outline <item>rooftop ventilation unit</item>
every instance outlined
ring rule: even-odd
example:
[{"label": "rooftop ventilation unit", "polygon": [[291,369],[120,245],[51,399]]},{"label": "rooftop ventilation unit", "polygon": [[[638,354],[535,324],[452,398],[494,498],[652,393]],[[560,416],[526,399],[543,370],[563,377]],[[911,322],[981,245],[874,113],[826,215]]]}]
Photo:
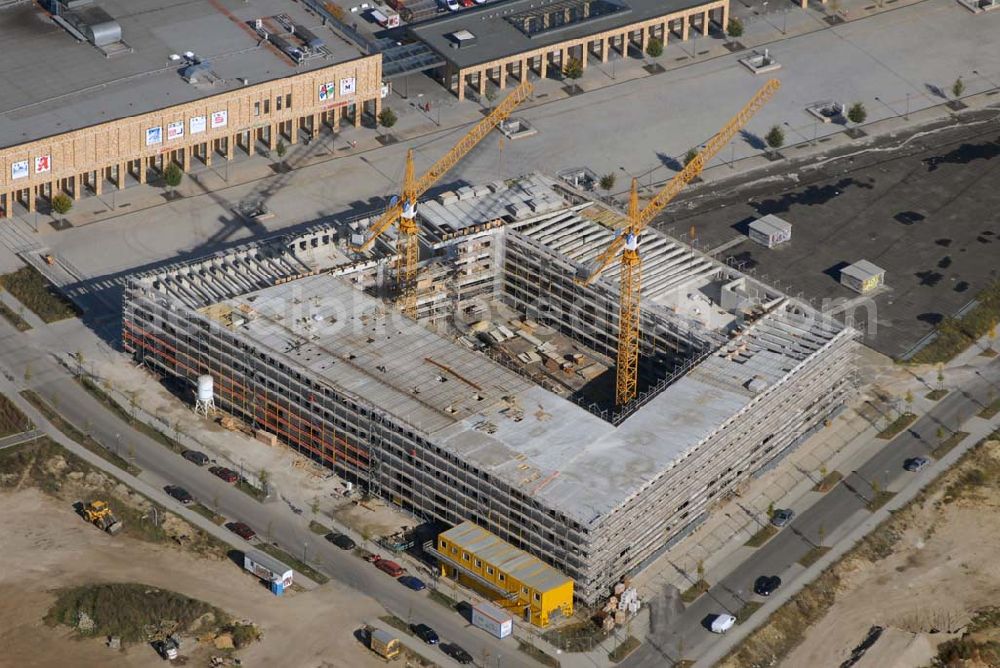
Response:
[{"label": "rooftop ventilation unit", "polygon": [[447,36],[450,41],[450,46],[455,49],[466,48],[475,44],[477,40],[476,36],[470,31],[464,29],[452,33]]}]

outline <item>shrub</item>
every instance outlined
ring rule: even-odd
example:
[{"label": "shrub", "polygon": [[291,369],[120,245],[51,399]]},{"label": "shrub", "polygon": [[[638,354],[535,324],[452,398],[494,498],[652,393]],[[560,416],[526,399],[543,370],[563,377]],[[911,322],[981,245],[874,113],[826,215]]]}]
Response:
[{"label": "shrub", "polygon": [[583,73],[583,66],[581,60],[574,58],[570,58],[563,69],[563,74],[567,79],[574,80],[579,79]]},{"label": "shrub", "polygon": [[961,77],[958,77],[953,84],[951,90],[954,97],[957,98],[961,97],[961,96],[965,90],[965,86],[964,82]]},{"label": "shrub", "polygon": [[276,145],[276,152],[280,160],[285,156],[287,152],[287,148],[283,140],[279,140]]},{"label": "shrub", "polygon": [[171,162],[164,170],[164,180],[167,186],[171,188],[179,186],[183,177],[183,172],[179,166],[175,163]]},{"label": "shrub", "polygon": [[694,148],[689,149],[684,158],[684,165],[686,166],[692,162],[696,158],[698,154],[698,150]]},{"label": "shrub", "polygon": [[785,137],[783,130],[778,125],[774,125],[765,136],[765,140],[769,147],[773,149],[779,149],[784,145]]},{"label": "shrub", "polygon": [[654,37],[649,39],[646,50],[648,55],[654,58],[659,57],[663,52],[663,42],[659,39]]},{"label": "shrub", "polygon": [[378,114],[378,120],[381,125],[386,128],[390,128],[395,125],[398,119],[396,114],[389,108],[385,108]]},{"label": "shrub", "polygon": [[599,184],[600,189],[607,191],[609,191],[614,188],[616,181],[616,177],[614,173],[609,173],[600,177]]},{"label": "shrub", "polygon": [[863,123],[867,117],[867,111],[862,102],[856,102],[848,109],[847,116],[848,120],[856,124]]},{"label": "shrub", "polygon": [[744,29],[742,22],[737,18],[734,17],[729,20],[727,27],[727,34],[731,37],[737,38],[743,35]]},{"label": "shrub", "polygon": [[61,215],[68,213],[71,209],[73,205],[72,199],[64,193],[58,193],[52,197],[51,204],[52,210]]}]

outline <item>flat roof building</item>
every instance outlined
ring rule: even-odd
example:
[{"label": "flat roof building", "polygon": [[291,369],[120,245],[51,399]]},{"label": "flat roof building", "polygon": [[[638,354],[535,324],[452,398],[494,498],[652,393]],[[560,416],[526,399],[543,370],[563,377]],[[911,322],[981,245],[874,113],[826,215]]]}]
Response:
[{"label": "flat roof building", "polygon": [[770,248],[790,240],[792,232],[792,225],[786,221],[772,214],[768,214],[751,222],[749,226],[749,238],[757,243]]},{"label": "flat roof building", "polygon": [[387,293],[395,256],[390,234],[367,256],[354,255],[346,242],[364,226],[363,220],[256,243],[130,279],[125,302],[123,346],[150,370],[194,384],[202,373],[213,376],[217,405],[418,517],[459,525],[466,521],[565,573],[577,598],[592,604],[623,576],[636,571],[686,532],[737,485],[784,455],[824,423],[852,392],[854,330],[654,230],[645,233],[639,399],[625,407],[613,406],[613,362],[617,341],[617,266],[586,287],[574,279],[612,239],[622,217],[600,204],[580,200],[543,176],[530,176],[444,194],[420,207],[423,253],[415,322],[373,295]]},{"label": "flat roof building", "polygon": [[[294,144],[301,129],[316,134],[325,126],[337,127],[345,117],[360,124],[362,108],[377,114],[381,92],[381,55],[365,55],[322,25],[320,19],[290,0],[227,0],[194,3],[181,0],[101,0],[100,8],[121,31],[117,51],[77,41],[64,17],[54,17],[34,2],[0,8],[0,39],[4,53],[0,71],[0,211],[9,216],[17,205],[34,212],[37,201],[64,192],[78,199],[85,192],[146,182],[151,169],[161,170],[173,160],[187,171],[195,158],[209,165],[213,158],[232,159],[237,149],[253,154],[259,144],[273,149],[281,135]],[[110,35],[104,20],[101,35]]]},{"label": "flat roof building", "polygon": [[866,260],[861,260],[842,269],[840,276],[840,283],[854,291],[863,294],[871,292],[884,284],[885,276],[885,270]]},{"label": "flat roof building", "polygon": [[728,22],[729,0],[560,0],[540,3],[533,0],[509,0],[455,13],[446,17],[417,24],[409,28],[412,35],[424,42],[448,63],[443,77],[446,87],[454,89],[459,99],[464,99],[466,86],[471,82],[478,86],[480,95],[485,94],[488,78],[492,77],[497,87],[504,89],[508,74],[523,80],[531,69],[544,79],[550,66],[563,70],[571,58],[576,58],[585,69],[590,55],[607,63],[612,48],[625,55],[630,45],[645,54],[650,38],[659,39],[664,46],[672,35],[687,41],[692,25],[707,35],[711,21],[724,28]]}]

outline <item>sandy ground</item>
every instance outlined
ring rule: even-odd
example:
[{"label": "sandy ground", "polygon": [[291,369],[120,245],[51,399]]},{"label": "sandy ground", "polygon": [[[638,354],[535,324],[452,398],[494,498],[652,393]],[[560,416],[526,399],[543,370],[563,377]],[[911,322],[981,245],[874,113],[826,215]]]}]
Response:
[{"label": "sandy ground", "polygon": [[[996,604],[1000,593],[1000,534],[990,527],[1000,526],[1000,491],[995,486],[980,489],[975,497],[966,496],[949,503],[941,503],[944,491],[938,491],[903,517],[907,526],[891,555],[874,563],[858,558],[846,566],[836,601],[826,616],[807,631],[803,642],[780,664],[786,668],[839,665],[864,638],[870,626],[881,625],[887,630],[855,668],[913,668],[930,664],[938,644],[955,636],[950,634],[965,625],[975,609]],[[1000,443],[993,442],[982,449],[985,460],[1000,466]],[[947,476],[954,480],[961,472],[952,470]]]},{"label": "sandy ground", "polygon": [[[100,639],[77,641],[66,627],[49,628],[41,621],[53,599],[52,589],[101,581],[134,581],[167,588],[213,604],[239,618],[250,619],[262,627],[264,640],[239,653],[245,665],[314,668],[385,666],[357,642],[352,634],[364,621],[385,613],[376,604],[355,598],[332,582],[311,592],[293,592],[281,598],[274,597],[229,560],[200,558],[172,547],[156,546],[122,536],[112,537],[81,521],[74,511],[34,488],[0,494],[0,587],[5,594],[0,601],[0,665],[23,668],[72,666],[79,668],[114,666],[140,667],[165,665],[148,646],[132,646],[122,653],[109,650]],[[203,649],[193,656],[205,659],[187,665],[207,665],[207,652]]]}]

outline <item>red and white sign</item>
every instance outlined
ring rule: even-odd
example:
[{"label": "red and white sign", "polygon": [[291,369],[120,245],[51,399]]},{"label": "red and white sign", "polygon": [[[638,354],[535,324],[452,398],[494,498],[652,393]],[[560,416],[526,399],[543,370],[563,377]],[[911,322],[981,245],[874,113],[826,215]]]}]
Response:
[{"label": "red and white sign", "polygon": [[222,110],[211,113],[211,128],[214,129],[224,127],[228,124],[228,113],[226,110]]},{"label": "red and white sign", "polygon": [[340,80],[339,85],[339,93],[341,96],[352,95],[356,92],[356,77],[346,77]]},{"label": "red and white sign", "polygon": [[36,156],[34,162],[34,172],[38,174],[50,172],[51,168],[51,164],[50,155]]},{"label": "red and white sign", "polygon": [[183,120],[167,124],[167,139],[172,140],[182,138],[184,135],[184,124]]}]

